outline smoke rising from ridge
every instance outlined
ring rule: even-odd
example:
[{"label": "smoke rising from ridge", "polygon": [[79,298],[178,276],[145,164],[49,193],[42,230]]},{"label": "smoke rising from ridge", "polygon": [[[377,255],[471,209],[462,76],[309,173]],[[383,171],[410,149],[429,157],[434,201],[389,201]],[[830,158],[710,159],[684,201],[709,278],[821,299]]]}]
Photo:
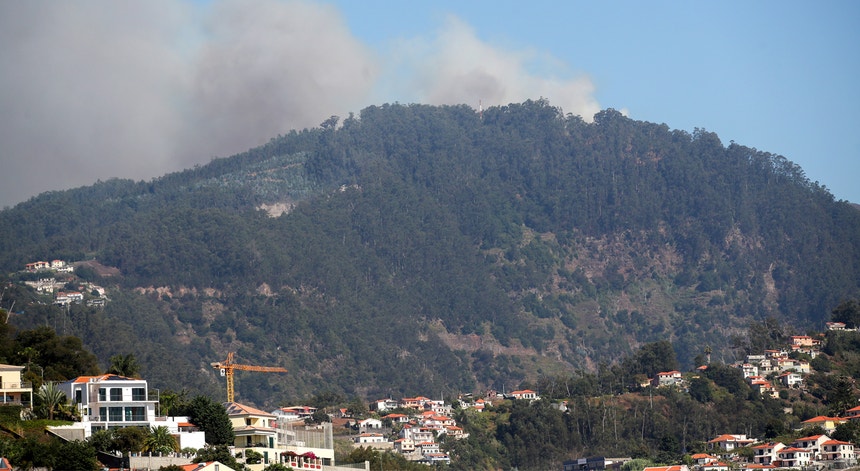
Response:
[{"label": "smoke rising from ridge", "polygon": [[476,105],[481,98],[486,106],[544,96],[565,110],[590,118],[598,109],[590,80],[548,78],[529,71],[529,61],[546,60],[534,52],[506,51],[481,41],[467,25],[453,18],[432,38],[415,38],[395,46],[394,52],[383,57],[353,36],[340,13],[332,6],[303,1],[225,0],[199,6],[175,0],[140,2],[92,2],[74,3],[39,1],[0,3],[0,206],[15,204],[43,191],[71,188],[114,177],[148,179],[242,151],[292,129],[315,126],[332,114],[342,115],[374,103],[396,101]]}]

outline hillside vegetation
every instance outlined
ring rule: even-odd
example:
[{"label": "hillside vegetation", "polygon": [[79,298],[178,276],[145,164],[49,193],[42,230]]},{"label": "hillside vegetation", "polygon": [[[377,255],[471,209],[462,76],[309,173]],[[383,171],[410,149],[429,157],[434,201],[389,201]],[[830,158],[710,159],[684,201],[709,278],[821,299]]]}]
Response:
[{"label": "hillside vegetation", "polygon": [[[23,329],[45,324],[81,338],[103,363],[116,353],[134,353],[153,385],[215,392],[222,386],[209,364],[235,351],[241,363],[287,367],[289,375],[246,373],[237,376],[237,400],[272,406],[327,389],[361,397],[390,394],[446,394],[490,388],[501,390],[567,370],[594,371],[651,341],[670,340],[685,367],[709,344],[718,359],[729,363],[749,349],[742,334],[751,323],[774,317],[798,329],[821,328],[835,306],[860,294],[860,213],[848,203],[839,201],[786,158],[733,143],[725,147],[715,134],[697,129],[692,134],[602,110],[590,124],[540,100],[485,110],[482,118],[467,106],[386,105],[369,107],[341,122],[335,116],[316,129],[289,132],[245,153],[146,182],[112,180],[69,191],[46,193],[0,213],[0,268],[18,281],[25,263],[46,259],[94,260],[121,273],[107,278],[88,266],[78,267],[77,276],[107,286],[111,300],[105,307],[51,307],[49,299],[15,285],[4,295],[3,308],[16,299],[10,322]],[[166,357],[176,366],[162,369]]]}]

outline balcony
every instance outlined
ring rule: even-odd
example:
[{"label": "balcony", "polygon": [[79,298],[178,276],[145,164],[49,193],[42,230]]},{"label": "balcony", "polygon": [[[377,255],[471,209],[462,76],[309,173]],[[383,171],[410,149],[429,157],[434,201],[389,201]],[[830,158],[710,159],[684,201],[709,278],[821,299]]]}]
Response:
[{"label": "balcony", "polygon": [[12,391],[31,390],[32,388],[32,382],[0,382],[0,392]]}]

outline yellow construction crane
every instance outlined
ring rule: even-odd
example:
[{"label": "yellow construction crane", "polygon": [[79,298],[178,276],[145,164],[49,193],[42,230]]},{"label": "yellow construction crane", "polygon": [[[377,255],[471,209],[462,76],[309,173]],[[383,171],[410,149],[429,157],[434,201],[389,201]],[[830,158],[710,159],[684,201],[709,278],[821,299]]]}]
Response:
[{"label": "yellow construction crane", "polygon": [[211,363],[212,367],[220,370],[222,376],[226,376],[227,382],[227,402],[234,402],[234,370],[265,372],[287,372],[286,368],[276,367],[271,367],[248,365],[234,363],[234,352],[229,352],[226,361],[222,362],[215,362]]}]

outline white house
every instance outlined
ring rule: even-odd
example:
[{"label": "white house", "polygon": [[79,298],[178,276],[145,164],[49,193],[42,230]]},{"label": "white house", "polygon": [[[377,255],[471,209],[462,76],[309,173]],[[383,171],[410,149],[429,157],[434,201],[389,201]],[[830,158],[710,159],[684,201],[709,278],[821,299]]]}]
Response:
[{"label": "white house", "polygon": [[364,431],[372,429],[382,429],[382,421],[378,419],[372,418],[368,418],[358,422],[359,428],[360,431]]},{"label": "white house", "polygon": [[361,433],[353,439],[355,444],[383,443],[387,441],[384,435],[380,433]]},{"label": "white house", "polygon": [[69,400],[79,410],[82,422],[88,424],[87,437],[94,430],[101,430],[134,426],[148,427],[155,422],[157,398],[150,397],[146,380],[110,374],[96,376],[83,376],[58,384],[58,388],[64,392]]},{"label": "white house", "polygon": [[756,441],[752,439],[749,439],[743,434],[738,435],[734,434],[723,434],[707,442],[710,449],[714,449],[718,448],[724,451],[731,451],[735,449],[749,445]]},{"label": "white house", "polygon": [[815,435],[796,439],[791,445],[792,448],[801,448],[810,452],[810,459],[815,459],[820,454],[822,445],[831,439],[826,435]]},{"label": "white house", "polygon": [[790,388],[797,387],[803,383],[803,378],[801,374],[793,371],[789,371],[780,375],[778,378],[783,385]]},{"label": "white house", "polygon": [[674,371],[663,372],[659,372],[652,381],[652,385],[656,387],[671,386],[680,383],[682,380],[682,374],[678,371]]},{"label": "white house", "polygon": [[856,459],[856,455],[854,445],[848,442],[836,440],[829,440],[822,443],[821,447],[820,456],[822,460],[829,461],[843,460],[847,462],[854,462]]},{"label": "white house", "polygon": [[538,394],[534,391],[528,389],[524,390],[520,390],[514,391],[509,394],[516,399],[531,400],[535,400],[539,399]]},{"label": "white house", "polygon": [[773,443],[766,443],[752,447],[754,452],[753,461],[755,464],[769,465],[774,462],[777,458],[779,451],[786,447],[783,443],[777,442]]},{"label": "white house", "polygon": [[781,467],[790,468],[801,468],[810,464],[812,460],[812,452],[806,449],[793,447],[788,447],[778,451],[778,459],[781,463]]}]

